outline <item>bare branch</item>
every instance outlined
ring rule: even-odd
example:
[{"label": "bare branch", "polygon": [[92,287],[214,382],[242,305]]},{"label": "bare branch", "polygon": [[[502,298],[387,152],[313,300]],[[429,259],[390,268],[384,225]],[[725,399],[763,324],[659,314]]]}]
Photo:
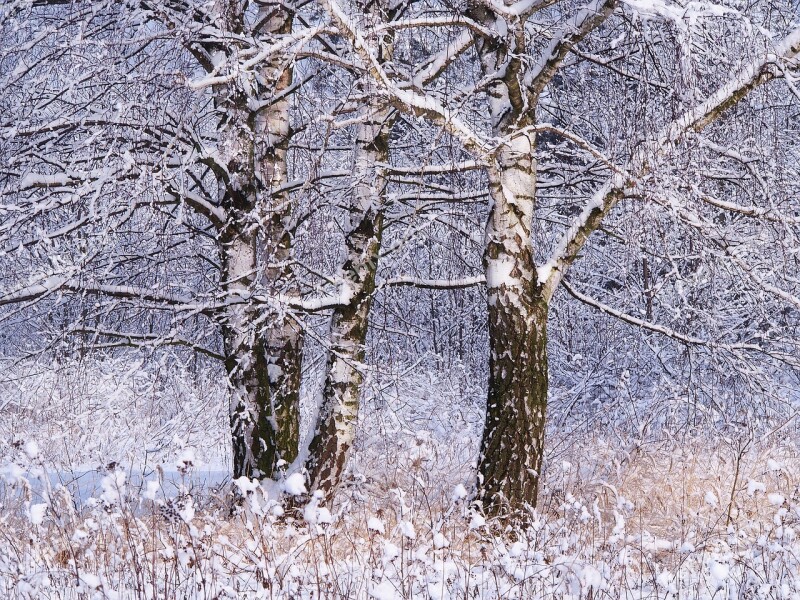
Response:
[{"label": "bare branch", "polygon": [[711,350],[740,351],[757,352],[771,357],[793,366],[800,366],[800,362],[795,356],[785,353],[777,352],[764,348],[757,344],[743,343],[735,343],[731,344],[717,342],[680,333],[670,328],[635,317],[622,311],[617,310],[597,300],[578,291],[563,278],[561,284],[571,296],[583,303],[611,316],[631,325],[656,333],[660,334],[685,344],[707,347]]}]

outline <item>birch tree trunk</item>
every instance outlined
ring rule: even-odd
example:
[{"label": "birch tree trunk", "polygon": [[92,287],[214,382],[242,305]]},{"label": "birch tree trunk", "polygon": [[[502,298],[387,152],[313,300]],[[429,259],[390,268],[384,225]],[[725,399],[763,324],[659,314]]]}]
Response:
[{"label": "birch tree trunk", "polygon": [[[347,253],[341,275],[345,282],[349,302],[334,309],[331,319],[326,376],[314,433],[310,443],[305,467],[308,473],[311,491],[320,491],[329,499],[341,481],[355,436],[363,378],[362,371],[370,310],[381,246],[387,181],[379,164],[388,162],[391,127],[394,121],[393,111],[382,109],[378,100],[371,100],[364,109],[364,120],[357,126],[354,159],[355,190],[351,198],[349,220],[345,241]],[[403,4],[388,10],[382,1],[362,4],[365,16],[377,18],[379,23],[391,21],[404,9]],[[385,30],[374,39],[379,64],[388,61],[392,57],[394,34]]]},{"label": "birch tree trunk", "polygon": [[[536,195],[535,135],[527,128],[536,125],[536,109],[539,95],[553,77],[571,48],[608,18],[616,5],[616,0],[594,0],[579,11],[550,42],[549,46],[536,64],[520,59],[527,54],[524,21],[507,20],[508,31],[502,40],[482,37],[475,43],[484,75],[496,77],[486,89],[494,137],[507,140],[496,153],[488,171],[491,202],[486,233],[484,264],[486,272],[490,345],[487,413],[479,460],[478,491],[489,514],[505,516],[535,505],[543,455],[548,387],[547,325],[549,300],[552,295],[539,280],[531,238]],[[499,17],[487,5],[478,5],[469,10],[471,16],[491,29]]]},{"label": "birch tree trunk", "polygon": [[369,315],[381,243],[386,181],[377,164],[388,161],[388,149],[391,120],[387,112],[374,112],[370,120],[358,126],[355,159],[355,173],[357,181],[350,210],[350,222],[346,236],[347,256],[342,271],[351,295],[351,302],[335,309],[331,319],[326,378],[315,432],[311,442],[306,466],[312,491],[320,490],[328,497],[340,483],[355,435],[363,377],[360,369],[363,364]]},{"label": "birch tree trunk", "polygon": [[542,464],[548,384],[547,327],[548,305],[541,293],[531,245],[531,226],[535,194],[535,165],[532,153],[534,140],[532,135],[518,137],[498,154],[497,161],[489,170],[491,205],[487,226],[484,259],[487,287],[489,334],[489,375],[486,419],[479,460],[479,491],[487,512],[500,515],[506,509],[536,504],[538,477]]},{"label": "birch tree trunk", "polygon": [[[541,292],[531,241],[536,188],[535,137],[533,133],[511,135],[534,122],[534,107],[528,104],[520,85],[522,64],[513,48],[502,45],[493,40],[483,39],[476,45],[484,73],[503,73],[487,90],[493,135],[510,140],[496,153],[488,169],[490,206],[485,235],[484,259],[487,287],[489,337],[489,373],[486,419],[479,457],[478,494],[489,514],[498,515],[536,503],[538,477],[542,464],[548,384],[547,328],[548,304]],[[524,44],[524,34],[507,36],[510,43]],[[477,10],[476,15],[482,22],[491,20],[483,10]]]},{"label": "birch tree trunk", "polygon": [[[232,390],[230,418],[233,442],[233,477],[273,478],[283,461],[289,463],[297,457],[299,432],[299,393],[303,342],[302,329],[287,313],[278,311],[263,316],[260,309],[248,301],[256,286],[291,294],[291,233],[287,228],[293,209],[288,192],[277,192],[287,181],[286,155],[289,136],[288,98],[283,97],[260,110],[252,108],[260,101],[280,96],[291,86],[292,70],[279,55],[266,62],[259,72],[260,81],[238,80],[214,88],[215,101],[221,117],[218,157],[212,166],[222,188],[222,202],[229,219],[221,226],[222,262],[222,288],[230,306],[224,317],[223,330],[227,370]],[[292,24],[290,15],[278,5],[261,5],[258,17],[259,33],[268,36],[290,33]],[[233,32],[244,17],[229,6],[224,17]]]},{"label": "birch tree trunk", "polygon": [[[279,56],[274,63],[267,65],[262,73],[264,80],[275,87],[267,89],[266,97],[280,97],[258,115],[257,167],[260,171],[257,180],[264,182],[262,207],[266,206],[266,215],[262,216],[263,232],[263,249],[267,289],[277,289],[288,296],[299,297],[299,292],[291,265],[292,253],[292,233],[289,228],[294,208],[290,195],[287,191],[280,191],[288,182],[287,153],[290,134],[288,90],[292,84],[293,71],[290,64],[284,64]],[[264,345],[266,355],[270,401],[266,406],[271,427],[266,459],[272,466],[267,476],[273,477],[279,460],[289,464],[297,457],[299,445],[299,413],[304,333],[300,322],[292,314],[282,311],[272,316],[265,334]],[[270,35],[292,33],[292,20],[290,14],[279,4],[261,5],[259,16],[263,29]],[[291,57],[283,59],[290,63]]]},{"label": "birch tree trunk", "polygon": [[[252,326],[258,316],[252,305],[242,302],[231,306],[227,313],[222,327],[225,352],[225,364],[231,388],[231,410],[230,417],[232,436],[233,477],[256,477],[261,475],[270,476],[273,470],[278,449],[268,411],[270,396],[267,361],[262,339]],[[231,226],[224,242],[223,261],[224,292],[229,299],[246,296],[252,287],[257,265],[256,237]]]}]

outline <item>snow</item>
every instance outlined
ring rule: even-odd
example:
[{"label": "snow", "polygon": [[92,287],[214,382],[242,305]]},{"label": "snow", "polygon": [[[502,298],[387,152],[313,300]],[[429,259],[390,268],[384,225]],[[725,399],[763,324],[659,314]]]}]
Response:
[{"label": "snow", "polygon": [[[304,519],[283,521],[263,503],[262,485],[244,477],[234,484],[262,504],[233,518],[207,512],[193,494],[177,504],[179,521],[176,530],[157,517],[155,524],[164,523],[163,551],[157,559],[174,566],[188,582],[214,571],[215,596],[226,586],[235,590],[238,573],[264,568],[282,575],[271,580],[273,598],[314,597],[321,580],[360,590],[349,597],[364,600],[412,590],[414,598],[461,598],[468,581],[484,599],[512,598],[537,600],[593,594],[650,599],[667,595],[712,600],[715,590],[741,590],[747,569],[768,569],[758,576],[765,582],[781,569],[788,581],[800,582],[800,570],[787,563],[797,547],[796,532],[790,525],[796,505],[781,487],[784,477],[777,472],[760,481],[771,493],[749,496],[746,485],[737,492],[736,505],[760,521],[753,527],[746,518],[732,521],[733,538],[726,536],[725,517],[728,507],[706,502],[710,486],[699,485],[675,504],[686,519],[683,533],[660,527],[647,532],[647,517],[638,511],[652,499],[674,498],[675,480],[660,491],[657,483],[628,499],[618,490],[605,496],[567,487],[562,506],[553,505],[549,490],[541,499],[548,510],[538,514],[528,533],[514,540],[495,533],[488,519],[463,502],[467,486],[439,472],[435,462],[429,462],[427,494],[437,493],[442,510],[402,488],[376,495],[373,489],[357,482],[339,507],[350,507],[333,516],[318,492],[304,511]],[[112,471],[104,473],[100,497],[122,487],[126,493],[107,498],[110,502],[85,503],[85,514],[64,530],[49,502],[36,501],[25,507],[28,536],[51,530],[81,551],[101,552],[97,539],[110,543],[126,530],[112,524],[123,522],[132,505],[138,516],[163,505],[158,479],[152,478],[133,485],[134,476],[122,479]],[[611,462],[589,451],[586,455],[562,454],[548,472],[552,482],[582,478],[580,465]],[[126,588],[115,582],[112,590],[105,577],[121,576],[84,567],[77,567],[88,575],[84,590],[101,590],[106,598]],[[410,447],[396,458],[415,464],[411,446],[436,443],[434,435],[409,430]],[[241,591],[232,597],[263,598],[256,584],[250,589],[238,579]],[[437,448],[440,456],[463,432],[456,426]],[[329,556],[321,549],[344,542],[346,551]],[[2,471],[25,478],[31,465]],[[44,590],[47,583],[25,579],[32,590]],[[382,510],[365,519],[361,504]],[[754,563],[747,558],[753,550],[768,558]],[[710,458],[702,465],[713,472],[721,463]],[[218,562],[203,562],[206,554],[220,557]],[[20,448],[20,460],[35,462]],[[361,482],[362,462],[353,477]],[[651,481],[658,481],[658,473],[646,472]],[[719,535],[709,533],[708,527],[719,527]],[[644,564],[637,557],[643,552],[648,558]],[[793,462],[783,467],[794,473]],[[656,463],[643,460],[649,470]],[[673,565],[680,560],[679,576]],[[160,535],[158,528],[145,535]]]},{"label": "snow", "polygon": [[[455,63],[442,85],[414,77],[417,65],[383,63],[374,42],[393,27],[339,0],[301,6],[290,33],[257,35],[247,31],[264,8],[252,7],[240,32],[227,31],[217,3],[198,4],[201,18],[177,30],[211,51],[212,73],[168,93],[178,69],[197,78],[202,71],[159,25],[137,26],[159,16],[127,2],[119,10],[70,12],[67,29],[41,5],[27,24],[28,2],[0,23],[1,33],[45,35],[35,53],[11,40],[6,73],[35,72],[10,87],[8,108],[5,178],[18,183],[3,190],[3,231],[36,236],[33,250],[20,241],[7,263],[2,356],[8,382],[0,396],[4,441],[0,594],[55,598],[61,585],[83,596],[310,598],[341,593],[362,597],[518,598],[651,597],[715,598],[708,585],[725,587],[724,597],[745,597],[763,582],[782,581],[767,593],[787,598],[798,590],[796,447],[763,461],[769,441],[754,436],[776,404],[796,406],[794,375],[778,364],[795,362],[791,336],[758,340],[782,351],[759,373],[744,362],[754,348],[716,345],[751,337],[757,317],[776,321],[766,285],[797,285],[764,256],[795,257],[793,222],[762,228],[763,212],[713,225],[732,244],[750,236],[769,249],[742,243],[727,257],[705,227],[719,211],[736,210],[735,202],[678,215],[678,207],[701,199],[688,187],[723,167],[750,171],[755,202],[778,206],[796,196],[794,171],[778,157],[785,132],[777,115],[793,98],[792,63],[764,54],[774,36],[766,27],[787,27],[780,2],[747,11],[765,27],[758,37],[738,39],[736,14],[721,2],[623,0],[613,23],[588,36],[569,56],[569,85],[554,84],[538,119],[557,106],[559,123],[589,132],[608,155],[543,166],[543,182],[557,172],[584,174],[566,187],[556,181],[541,204],[521,201],[535,190],[532,179],[509,171],[499,177],[508,221],[538,218],[530,229],[502,224],[545,261],[536,274],[552,294],[573,257],[581,258],[573,279],[612,303],[644,309],[638,262],[649,243],[666,259],[652,274],[658,281],[654,321],[679,314],[676,330],[654,329],[606,309],[600,329],[588,323],[591,306],[554,298],[548,447],[540,498],[530,529],[504,530],[468,503],[478,455],[486,394],[486,327],[482,293],[380,293],[363,363],[340,356],[325,374],[327,313],[308,316],[301,309],[327,310],[352,301],[358,288],[329,274],[340,267],[342,201],[355,192],[351,183],[317,186],[315,173],[350,165],[350,150],[292,151],[286,171],[298,178],[298,220],[287,218],[298,253],[285,259],[303,278],[297,296],[270,280],[264,222],[279,195],[261,178],[257,210],[227,213],[212,202],[247,183],[248,174],[223,165],[280,136],[246,128],[229,136],[242,113],[215,111],[227,90],[245,94],[249,111],[270,107],[275,61],[295,67],[295,81],[328,76],[296,52],[327,53],[313,37],[324,31],[345,63],[333,87],[300,84],[291,100],[293,143],[305,144],[323,124],[333,144],[350,144],[354,127],[372,107],[406,113],[404,143],[391,148],[391,162],[411,171],[418,162],[468,159],[495,172],[497,143],[528,156],[534,151],[522,136],[490,133],[486,104],[495,118],[512,110],[506,93],[470,87],[481,68],[473,62],[487,46],[478,36],[503,36],[516,27],[532,48],[505,48],[524,74],[547,62],[578,21],[603,6],[600,0],[564,3],[518,22],[539,0],[489,0],[489,26],[460,20],[421,45],[435,56],[425,73]],[[230,443],[224,368],[173,344],[139,348],[147,363],[118,347],[76,352],[74,327],[105,317],[114,325],[186,333],[225,352],[232,344],[217,338],[220,323],[251,347],[256,326],[269,338],[275,311],[297,320],[308,336],[303,375],[303,427],[314,429],[315,389],[327,375],[343,383],[364,377],[362,405],[347,412],[359,424],[346,482],[327,506],[317,493],[298,515],[282,515],[281,497],[308,494],[301,467],[306,449],[281,481],[237,478],[230,486],[246,498],[229,503]],[[392,191],[431,184],[444,190],[436,201],[391,202],[384,235],[395,245],[379,276],[407,272],[393,282],[441,288],[481,281],[468,275],[482,264],[485,173],[439,173],[434,180],[389,183]],[[757,111],[756,127],[733,112],[705,137],[742,143],[741,156],[707,162],[693,132],[765,74],[782,79],[740,112]],[[732,442],[713,458],[691,446],[706,472],[692,479],[683,440],[723,422],[753,442],[735,476],[729,471]],[[630,70],[620,89],[651,101],[632,107],[608,95],[574,105],[580,94],[611,90],[601,64],[583,65],[579,50],[609,48],[616,69]],[[81,88],[80,58],[111,70],[102,82],[128,79],[130,88],[86,105],[94,93]],[[607,191],[647,191],[625,199],[613,224],[582,250],[590,217],[609,208]],[[514,260],[488,260],[490,298],[501,288],[530,283],[532,272],[515,273]],[[126,139],[126,129],[77,122],[134,116],[138,110],[155,132]],[[652,123],[668,122],[682,102],[711,88],[720,91],[676,121],[652,145]],[[194,177],[210,200],[186,193],[176,213],[162,195],[165,182],[191,186]],[[596,177],[632,150],[634,170],[593,193]],[[659,163],[683,138],[692,157],[686,174]],[[220,488],[197,485],[196,471],[209,455],[218,457]],[[222,244],[234,215],[261,238]],[[21,369],[12,355],[49,347],[59,363],[50,370],[46,351]],[[601,283],[612,265],[633,289],[616,294]],[[61,234],[85,205],[92,224],[73,235]],[[717,303],[731,280],[742,283],[733,308]],[[452,181],[478,195],[441,203]],[[686,65],[697,70],[696,90],[674,85]],[[147,37],[147,52],[137,53],[133,39],[117,44],[116,31]],[[399,35],[398,57],[420,57],[409,45],[414,33]],[[764,286],[727,273],[753,265]],[[694,270],[681,243],[688,241],[707,264]],[[701,16],[715,19],[695,37],[681,37]],[[633,94],[639,85],[658,84],[667,75],[665,93]],[[152,83],[167,90],[171,105],[146,97]],[[405,225],[425,220],[421,247]],[[682,423],[694,408],[677,444],[666,422]],[[674,332],[695,327],[708,337],[681,340]],[[188,376],[150,376],[186,363]],[[766,55],[730,79],[737,65],[756,54]],[[351,105],[339,104],[338,88],[357,94]],[[463,365],[467,376],[454,384],[445,378]],[[286,373],[273,363],[266,372],[274,382]],[[684,197],[657,204],[662,189]],[[239,367],[254,366],[255,352],[245,352]],[[458,334],[459,350],[437,348]],[[135,262],[159,265],[156,272],[140,272]],[[506,114],[513,130],[526,116]],[[694,54],[681,62],[674,55],[687,47]],[[120,177],[102,163],[123,163]],[[43,331],[21,329],[46,318]],[[105,60],[120,45],[124,60]],[[231,273],[221,273],[219,261],[230,259]],[[313,27],[301,25],[301,14],[312,14]],[[171,248],[166,260],[150,250]],[[780,298],[799,305],[792,291]],[[158,60],[163,47],[173,62]]]},{"label": "snow", "polygon": [[671,594],[676,594],[677,589],[674,583],[675,576],[670,570],[665,570],[659,573],[656,580],[659,586],[666,591]]},{"label": "snow", "polygon": [[582,571],[581,578],[583,583],[586,588],[597,590],[601,590],[603,588],[604,582],[602,575],[593,565],[586,565]]},{"label": "snow", "polygon": [[782,506],[785,502],[785,496],[779,493],[770,493],[766,495],[770,504],[774,506]]},{"label": "snow", "polygon": [[43,521],[48,508],[48,505],[45,503],[40,503],[36,504],[32,504],[29,509],[29,519],[32,525],[41,525]]},{"label": "snow", "polygon": [[367,526],[369,530],[374,531],[381,534],[385,534],[385,528],[384,524],[381,520],[376,517],[370,517],[368,520]]},{"label": "snow", "polygon": [[701,18],[716,18],[728,16],[741,17],[743,16],[734,8],[711,2],[688,2],[684,7],[677,3],[669,3],[664,0],[623,0],[624,4],[633,9],[641,16],[660,17],[667,19],[683,28],[687,25],[693,25]]},{"label": "snow", "polygon": [[184,523],[190,523],[194,518],[196,513],[193,500],[194,499],[190,498],[180,508],[178,512],[180,517]]},{"label": "snow", "polygon": [[767,459],[767,466],[770,471],[779,471],[783,469],[783,465],[779,462],[775,460],[771,459]]},{"label": "snow", "polygon": [[370,588],[369,595],[376,600],[401,600],[403,597],[398,591],[393,583],[389,580],[385,580]]},{"label": "snow", "polygon": [[723,562],[719,562],[715,560],[711,560],[709,563],[709,571],[713,589],[723,588],[730,575],[730,568],[728,564]]},{"label": "snow", "polygon": [[383,550],[382,559],[384,563],[390,562],[397,558],[401,555],[401,551],[400,547],[393,543],[387,540],[383,544]]},{"label": "snow", "polygon": [[332,524],[334,520],[329,508],[319,505],[323,498],[322,492],[318,490],[312,495],[313,496],[303,509],[303,519],[310,525],[318,526],[325,524]]},{"label": "snow", "polygon": [[761,482],[749,478],[747,486],[747,491],[748,495],[753,496],[758,492],[765,493],[766,491],[766,486]]},{"label": "snow", "polygon": [[80,544],[84,542],[84,541],[88,539],[89,535],[85,530],[77,528],[79,529],[75,529],[71,538],[73,542]]},{"label": "snow", "polygon": [[143,493],[143,497],[149,500],[155,500],[158,490],[160,486],[158,481],[154,480],[148,480],[145,485],[145,489]]},{"label": "snow", "polygon": [[309,522],[313,523],[324,524],[332,524],[334,520],[333,516],[330,511],[327,507],[318,507],[316,511],[315,517]]},{"label": "snow", "polygon": [[260,483],[255,479],[251,479],[245,476],[241,477],[233,480],[233,484],[237,487],[242,495],[246,496],[260,489]]},{"label": "snow", "polygon": [[485,517],[477,512],[472,512],[471,519],[470,518],[469,528],[473,530],[482,528],[486,525],[486,521]]},{"label": "snow", "polygon": [[120,469],[115,469],[103,478],[101,482],[102,493],[99,498],[107,505],[115,505],[120,503],[125,488],[126,476],[125,472]]},{"label": "snow", "polygon": [[308,492],[305,483],[305,476],[301,473],[297,472],[289,475],[282,483],[283,490],[288,494],[294,496],[299,496]]},{"label": "snow", "polygon": [[5,465],[0,469],[0,473],[5,481],[12,485],[15,485],[22,480],[25,472],[18,464],[12,462]]},{"label": "snow", "polygon": [[281,377],[283,373],[283,369],[279,365],[273,364],[269,364],[267,368],[268,376],[270,381],[276,382],[280,381],[280,377]]},{"label": "snow", "polygon": [[184,472],[197,465],[196,452],[194,448],[188,447],[182,450],[177,460],[176,467],[179,472]]},{"label": "snow", "polygon": [[29,459],[34,460],[39,457],[39,448],[38,443],[34,440],[29,440],[24,443],[23,449],[26,455]]},{"label": "snow", "polygon": [[416,539],[416,532],[412,523],[408,521],[401,521],[398,526],[403,537],[413,540]]},{"label": "snow", "polygon": [[66,174],[62,173],[49,175],[32,173],[29,173],[20,179],[19,187],[23,189],[33,187],[40,187],[44,186],[49,187],[62,186],[67,185],[70,181],[70,177]]},{"label": "snow", "polygon": [[467,490],[463,484],[458,484],[454,489],[452,493],[451,497],[453,501],[457,501],[462,500],[468,496]]},{"label": "snow", "polygon": [[79,577],[82,583],[86,585],[89,588],[93,590],[99,589],[101,586],[101,581],[99,577],[93,574],[81,571],[79,574]]}]

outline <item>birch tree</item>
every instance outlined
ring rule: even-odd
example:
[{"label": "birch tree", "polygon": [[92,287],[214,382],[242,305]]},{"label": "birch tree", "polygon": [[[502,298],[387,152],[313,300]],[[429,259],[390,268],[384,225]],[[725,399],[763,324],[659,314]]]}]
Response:
[{"label": "birch tree", "polygon": [[[411,22],[418,28],[462,26],[474,40],[481,75],[472,89],[459,91],[456,98],[448,98],[434,89],[408,83],[378,62],[368,34],[335,0],[324,2],[333,23],[349,38],[353,53],[373,77],[381,92],[398,110],[424,119],[459,142],[463,149],[485,164],[491,201],[484,242],[484,277],[487,288],[490,344],[487,414],[478,470],[478,494],[490,512],[503,513],[534,505],[542,465],[548,385],[547,330],[549,309],[556,290],[594,232],[599,229],[625,197],[635,193],[684,140],[705,130],[756,88],[787,73],[798,53],[799,30],[790,28],[785,37],[748,38],[756,52],[730,74],[719,74],[709,92],[679,88],[684,107],[675,118],[659,123],[653,132],[628,131],[636,139],[624,142],[630,152],[600,149],[576,129],[554,124],[538,115],[554,103],[556,77],[569,77],[579,63],[593,62],[621,72],[631,81],[643,78],[625,70],[625,53],[613,60],[603,57],[615,49],[613,41],[599,54],[586,47],[595,35],[600,46],[609,42],[604,26],[614,16],[613,28],[623,29],[623,36],[632,34],[627,24],[642,16],[684,26],[678,6],[649,7],[632,2],[596,1],[579,7],[562,2],[481,3],[443,19],[423,16]],[[533,248],[537,191],[536,136],[545,134],[580,150],[607,170],[606,180],[586,200],[575,219],[564,231],[555,230],[552,247]],[[489,121],[471,123],[462,105],[470,99],[485,99]],[[657,36],[644,44],[651,49],[658,45]],[[786,30],[787,22],[778,19],[778,26]]]},{"label": "birch tree", "polygon": [[[331,317],[326,375],[315,430],[308,449],[307,469],[313,490],[329,494],[340,482],[355,434],[363,376],[362,372],[365,356],[365,345],[371,304],[380,254],[387,185],[381,166],[388,162],[389,142],[393,117],[380,103],[371,102],[366,104],[357,127],[354,160],[355,185],[345,227],[346,258],[340,274],[347,292],[347,302],[336,306]],[[391,37],[385,34],[377,44],[382,56],[391,56]]]},{"label": "birch tree", "polygon": [[[297,456],[299,429],[298,412],[303,333],[296,314],[287,309],[299,291],[292,285],[292,200],[287,183],[286,157],[289,140],[289,104],[293,90],[292,70],[296,54],[313,32],[293,31],[292,16],[279,5],[263,3],[255,10],[238,1],[208,4],[138,3],[131,5],[43,2],[6,4],[3,13],[6,101],[20,103],[3,125],[10,163],[3,193],[8,202],[5,213],[6,251],[34,252],[62,242],[73,251],[76,238],[86,242],[65,266],[50,255],[50,265],[6,286],[1,303],[24,306],[47,297],[92,296],[113,307],[105,311],[150,309],[162,315],[160,332],[78,326],[68,333],[92,337],[95,346],[183,344],[222,360],[230,380],[234,475],[272,477],[281,461],[289,462]],[[131,222],[147,226],[154,218],[172,243],[194,253],[195,281],[180,281],[179,256],[164,261],[163,278],[154,278],[149,262],[162,260],[164,249],[133,248],[128,260],[115,256],[116,249],[96,245],[90,227],[99,226],[106,239],[117,239]],[[207,318],[222,334],[222,350],[211,350],[179,333],[186,323]],[[145,273],[140,284],[126,285],[136,272]],[[92,53],[98,51],[106,64],[91,64]],[[135,100],[124,99],[125,89],[132,90]],[[87,63],[87,72],[79,74],[80,64]]]}]

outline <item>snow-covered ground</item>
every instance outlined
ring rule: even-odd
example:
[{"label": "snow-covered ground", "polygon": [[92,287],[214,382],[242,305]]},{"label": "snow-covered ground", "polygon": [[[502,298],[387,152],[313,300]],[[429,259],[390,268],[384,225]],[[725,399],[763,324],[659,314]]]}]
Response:
[{"label": "snow-covered ground", "polygon": [[[279,490],[297,493],[302,487],[296,479],[266,490],[247,480],[235,484],[248,495],[243,505],[233,508],[226,491],[225,427],[197,406],[214,407],[209,384],[204,405],[197,388],[186,393],[187,402],[172,408],[181,418],[156,418],[173,391],[140,374],[136,389],[107,373],[88,386],[77,410],[61,395],[12,396],[18,411],[4,414],[0,524],[0,598],[345,598],[349,599],[586,598],[799,598],[800,459],[785,430],[770,438],[746,441],[691,438],[641,444],[608,436],[600,429],[567,439],[552,431],[546,481],[528,527],[506,531],[471,509],[469,497],[481,418],[477,393],[461,375],[417,376],[367,403],[348,484],[332,507],[309,506],[300,514],[282,514]],[[99,436],[100,453],[80,444],[87,434]],[[56,413],[64,420],[60,436],[49,436]],[[152,426],[142,422],[143,414],[153,414]]]},{"label": "snow-covered ground", "polygon": [[[620,465],[619,485],[582,478],[578,464],[565,461],[551,472],[539,512],[532,514],[530,528],[504,532],[472,510],[467,501],[467,481],[447,491],[435,487],[436,466],[429,458],[405,463],[400,481],[369,482],[369,475],[360,472],[332,509],[310,506],[301,518],[283,514],[277,497],[239,481],[239,487],[252,490],[234,516],[222,493],[164,489],[156,475],[143,485],[130,484],[122,470],[109,470],[100,479],[99,490],[76,510],[73,496],[63,486],[48,486],[45,466],[30,447],[22,450],[4,470],[5,486],[0,531],[0,593],[6,598],[527,598],[796,598],[800,588],[799,542],[795,536],[800,516],[800,498],[793,484],[800,472],[797,461],[774,448],[776,459],[753,455],[740,465],[740,479],[733,485],[734,462],[713,451],[698,459],[699,448],[671,457],[642,451],[626,465]],[[599,444],[593,448],[594,459],[610,450]]]}]

